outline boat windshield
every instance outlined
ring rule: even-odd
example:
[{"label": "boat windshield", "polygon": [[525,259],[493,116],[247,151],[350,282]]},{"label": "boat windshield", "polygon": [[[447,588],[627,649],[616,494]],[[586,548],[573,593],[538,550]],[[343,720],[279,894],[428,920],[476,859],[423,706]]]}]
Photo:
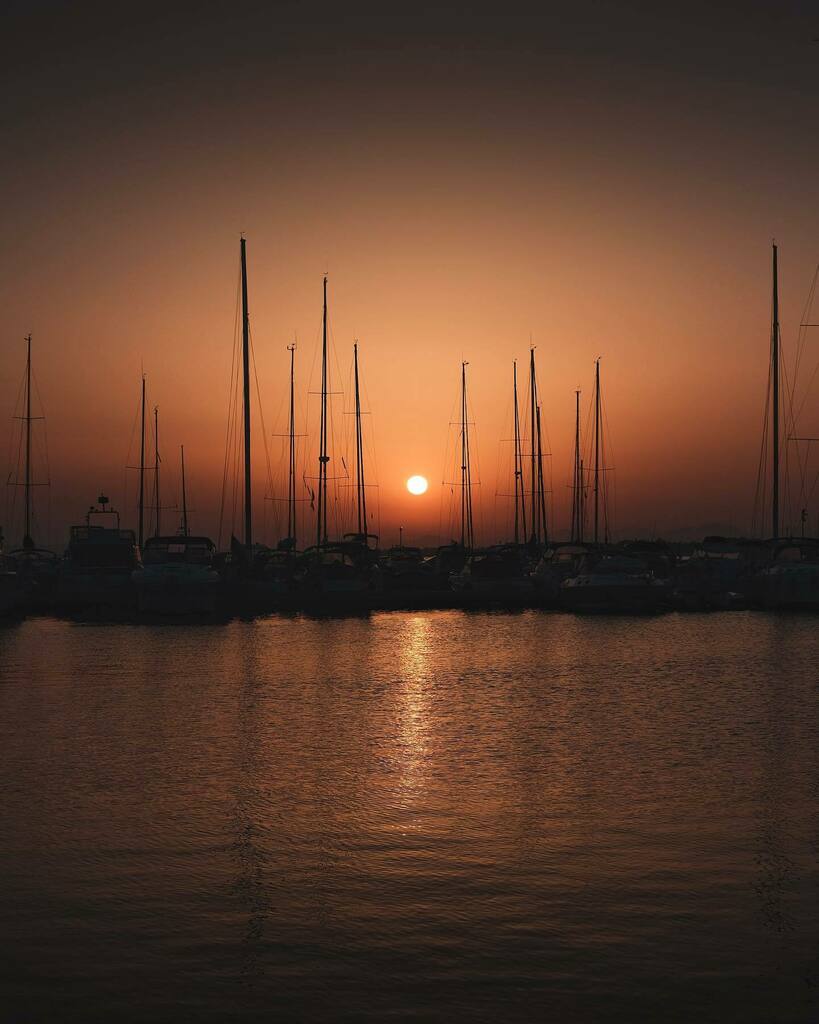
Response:
[{"label": "boat windshield", "polygon": [[211,563],[213,556],[213,545],[207,540],[195,540],[183,538],[151,538],[146,543],[143,553],[143,564],[147,565],[156,564],[165,564],[170,562],[200,565],[206,565]]}]

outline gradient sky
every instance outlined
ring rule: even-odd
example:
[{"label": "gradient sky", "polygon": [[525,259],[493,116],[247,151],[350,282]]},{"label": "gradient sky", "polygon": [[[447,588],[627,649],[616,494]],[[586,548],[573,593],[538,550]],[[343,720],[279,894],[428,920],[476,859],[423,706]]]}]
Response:
[{"label": "gradient sky", "polygon": [[[414,5],[233,4],[120,6],[7,3],[1,43],[0,420],[10,435],[28,331],[34,335],[35,369],[47,416],[51,477],[51,543],[57,545],[102,487],[133,522],[135,478],[125,481],[142,365],[159,410],[170,501],[176,498],[175,446],[185,443],[195,528],[216,535],[234,331],[239,233],[248,238],[251,319],[267,434],[283,429],[288,345],[297,334],[300,403],[315,427],[315,351],[320,329],[322,273],[329,271],[332,331],[343,385],[347,384],[354,336],[358,338],[376,456],[381,535],[389,543],[403,523],[407,542],[448,536],[445,455],[463,358],[468,360],[479,463],[482,541],[508,532],[509,451],[511,359],[526,362],[530,338],[537,348],[544,423],[550,440],[554,530],[568,529],[575,387],[590,399],[594,357],[601,356],[612,453],[616,535],[720,523],[747,530],[752,510],[769,348],[771,238],[780,244],[783,338],[791,350],[819,254],[818,18],[814,4],[541,4],[537,13],[518,6]],[[258,533],[274,539],[261,444],[255,461]],[[431,479],[427,497],[410,498],[403,484],[415,472]],[[818,397],[799,428],[819,437]],[[270,448],[276,470],[282,443],[273,439]],[[805,359],[816,364],[819,336]]]}]

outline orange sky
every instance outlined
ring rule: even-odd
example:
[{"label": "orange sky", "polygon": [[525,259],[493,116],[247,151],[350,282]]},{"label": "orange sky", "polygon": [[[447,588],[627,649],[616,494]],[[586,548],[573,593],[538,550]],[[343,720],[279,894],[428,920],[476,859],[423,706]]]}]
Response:
[{"label": "orange sky", "polygon": [[[682,16],[662,23],[635,7],[620,28],[616,7],[602,4],[562,22],[478,19],[465,31],[458,20],[396,25],[362,14],[370,34],[315,35],[302,6],[278,33],[260,7],[219,46],[224,24],[153,21],[135,29],[97,23],[94,36],[58,51],[59,23],[47,33],[27,92],[18,78],[4,124],[0,250],[0,418],[10,434],[27,332],[33,333],[35,368],[47,415],[51,478],[51,544],[58,545],[102,487],[132,522],[135,478],[124,483],[142,365],[160,413],[169,500],[175,500],[177,444],[185,443],[194,527],[216,536],[234,325],[239,232],[248,238],[251,321],[268,435],[283,429],[288,344],[297,333],[300,401],[318,384],[314,362],[320,326],[322,273],[329,271],[331,332],[346,387],[354,338],[358,337],[377,466],[380,533],[390,543],[403,523],[406,541],[449,539],[441,512],[445,446],[458,392],[460,360],[468,359],[480,481],[479,540],[509,535],[508,473],[512,358],[524,369],[530,338],[536,346],[544,422],[550,441],[555,531],[568,530],[575,387],[590,399],[594,358],[600,355],[613,454],[617,536],[719,523],[747,530],[751,516],[769,343],[771,237],[780,243],[783,336],[792,345],[819,252],[815,131],[817,55],[797,4],[769,24],[760,6],[739,31],[717,21],[704,39]],[[259,539],[276,540],[266,524],[263,446],[256,444],[256,517]],[[403,483],[414,472],[430,478],[427,496],[410,498]],[[819,437],[819,402],[801,426]],[[37,493],[43,535],[46,523],[44,493]],[[22,7],[14,25],[29,29]],[[312,432],[317,403],[307,402]],[[104,39],[98,66],[91,51]],[[278,470],[279,440],[270,443]]]}]

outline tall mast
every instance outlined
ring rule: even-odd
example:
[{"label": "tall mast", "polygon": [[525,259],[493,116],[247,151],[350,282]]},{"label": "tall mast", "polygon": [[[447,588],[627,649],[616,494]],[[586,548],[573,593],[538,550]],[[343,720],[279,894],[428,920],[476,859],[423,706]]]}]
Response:
[{"label": "tall mast", "polygon": [[144,542],[144,504],[145,464],[146,390],[146,380],[143,372],[141,386],[141,428],[140,451],[139,480],[138,538],[138,542],[141,550]]},{"label": "tall mast", "polygon": [[355,416],[356,428],[356,477],[357,499],[357,515],[358,533],[363,536],[366,544],[367,528],[365,482],[363,452],[363,438],[361,422],[361,415],[357,342],[354,342],[354,349]]},{"label": "tall mast", "polygon": [[547,542],[547,524],[543,467],[541,428],[541,409],[539,404],[536,410],[537,438],[537,467],[538,501],[539,520],[542,527],[542,537],[544,546]]},{"label": "tall mast", "polygon": [[244,541],[246,549],[250,552],[252,548],[252,520],[251,475],[250,384],[249,321],[246,252],[246,241],[243,236],[240,241],[241,270],[242,315],[243,369],[243,406],[244,428],[244,512],[245,518]]},{"label": "tall mast", "polygon": [[530,349],[530,449],[531,471],[531,523],[532,527],[531,542],[536,545],[539,541],[539,534],[537,488],[536,443],[536,405],[537,401],[534,345]]},{"label": "tall mast", "polygon": [[520,538],[526,539],[527,533],[527,525],[524,478],[523,473],[523,459],[521,445],[517,382],[517,372],[516,361],[513,361],[514,428],[514,466],[515,500],[514,538],[516,544],[520,543]]},{"label": "tall mast", "polygon": [[587,494],[584,461],[581,456],[580,463],[580,488],[579,511],[579,540],[582,544],[584,540]]},{"label": "tall mast", "polygon": [[155,531],[154,536],[159,537],[161,532],[160,525],[161,506],[160,503],[160,482],[159,469],[160,459],[158,441],[158,408],[156,405],[154,409],[155,429],[155,449],[154,472],[155,521]]},{"label": "tall mast", "polygon": [[580,435],[580,398],[581,392],[578,388],[576,392],[576,419],[574,465],[573,500],[571,538],[573,542],[582,543],[582,485],[583,487]]},{"label": "tall mast", "polygon": [[600,359],[595,359],[595,366],[595,544],[597,544],[600,518]]},{"label": "tall mast", "polygon": [[780,415],[779,411],[780,389],[779,377],[780,367],[779,345],[780,341],[778,298],[778,258],[777,244],[772,245],[772,324],[771,347],[773,402],[773,433],[772,446],[773,450],[772,489],[772,534],[774,539],[778,538],[780,532],[779,499],[780,474],[779,461],[780,456],[779,443]]},{"label": "tall mast", "polygon": [[184,445],[181,445],[181,476],[182,498],[182,533],[186,538],[189,534],[187,509],[186,490],[185,465],[184,452]]},{"label": "tall mast", "polygon": [[295,427],[294,392],[294,355],[296,346],[295,342],[287,347],[290,354],[290,384],[289,407],[289,472],[288,495],[288,517],[287,536],[295,550],[296,544],[296,490]]},{"label": "tall mast", "polygon": [[30,333],[27,337],[26,390],[26,413],[25,417],[26,429],[25,473],[24,494],[24,532],[23,545],[26,549],[33,547],[33,541],[31,535],[31,400],[31,337]]},{"label": "tall mast", "polygon": [[471,552],[474,543],[471,485],[471,472],[469,446],[467,389],[466,382],[466,372],[467,362],[462,362],[462,376],[461,425],[461,547]]},{"label": "tall mast", "polygon": [[327,464],[329,460],[327,453],[327,276],[323,280],[322,352],[321,386],[320,441],[317,513],[317,547],[327,543],[327,519],[326,504]]}]

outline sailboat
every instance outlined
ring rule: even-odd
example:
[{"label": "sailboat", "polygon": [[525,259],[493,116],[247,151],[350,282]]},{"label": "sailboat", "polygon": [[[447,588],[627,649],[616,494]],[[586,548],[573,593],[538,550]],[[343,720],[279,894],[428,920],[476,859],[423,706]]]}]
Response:
[{"label": "sailboat", "polygon": [[178,534],[172,535],[162,534],[160,528],[159,464],[158,429],[155,429],[155,534],[144,542],[141,565],[132,574],[137,596],[137,607],[140,612],[164,615],[187,615],[210,614],[216,610],[221,592],[221,578],[213,566],[217,548],[209,537],[190,534],[188,516],[184,446],[180,446],[182,513]]},{"label": "sailboat", "polygon": [[278,543],[275,549],[266,549],[258,553],[254,561],[254,577],[258,577],[257,588],[260,599],[264,595],[268,604],[280,606],[295,597],[298,586],[298,571],[300,562],[297,509],[297,463],[295,409],[295,356],[296,342],[287,346],[289,357],[289,398],[287,443],[288,452],[287,521],[286,534]]},{"label": "sailboat", "polygon": [[576,389],[575,394],[575,428],[573,462],[571,528],[569,542],[553,543],[543,554],[533,574],[540,606],[554,606],[559,602],[561,584],[567,579],[577,575],[586,562],[589,554],[589,549],[584,540],[586,505],[586,489],[582,442],[580,409],[581,389]]},{"label": "sailboat", "polygon": [[583,558],[576,574],[567,577],[560,584],[559,606],[569,611],[592,613],[623,613],[636,614],[657,612],[668,606],[671,590],[668,578],[658,577],[645,553],[636,549],[622,550],[610,547],[607,489],[602,481],[605,470],[600,359],[596,359],[595,366],[593,456],[593,546]]},{"label": "sailboat", "polygon": [[755,602],[769,609],[819,610],[819,540],[802,537],[782,537],[780,500],[781,470],[780,464],[781,394],[780,374],[782,357],[779,311],[778,270],[778,249],[775,242],[772,247],[772,307],[770,356],[771,446],[771,551],[769,564],[759,572],[752,581],[751,587]]},{"label": "sailboat", "polygon": [[376,553],[369,548],[369,540],[378,540],[368,532],[358,369],[358,346],[354,345],[356,441],[356,501],[357,529],[355,533],[345,535],[341,540],[331,541],[328,532],[328,467],[330,463],[328,401],[329,390],[327,277],[324,276],[323,287],[320,425],[317,487],[315,499],[316,511],[316,543],[305,550],[299,580],[303,598],[309,603],[353,604],[357,607],[368,607],[375,592],[382,588]]},{"label": "sailboat", "polygon": [[[452,589],[470,604],[496,604],[505,606],[531,604],[535,595],[534,588],[532,550],[528,542],[526,496],[524,480],[517,384],[517,363],[513,360],[514,490],[514,542],[494,545],[479,551],[471,549],[461,570],[451,575]],[[466,477],[461,483],[468,492],[472,474],[469,469],[468,422],[465,396],[466,384],[464,367],[462,383],[462,436],[464,443],[462,462],[466,467]],[[537,475],[538,462],[533,460],[534,471],[533,484],[536,503],[540,496],[538,481],[542,484],[542,459],[540,463],[541,474]],[[465,505],[471,523],[471,494],[468,494]],[[540,506],[538,502],[537,520],[540,524]]]},{"label": "sailboat", "polygon": [[26,593],[28,604],[37,607],[44,606],[56,578],[58,559],[54,552],[38,546],[33,539],[34,525],[33,490],[35,486],[32,453],[32,423],[41,417],[32,416],[32,367],[31,350],[32,338],[29,334],[26,339],[27,349],[23,401],[23,414],[20,418],[23,427],[21,441],[23,448],[23,480],[14,483],[23,488],[23,534],[21,546],[8,552],[7,557],[10,568],[17,573],[19,582]]}]

